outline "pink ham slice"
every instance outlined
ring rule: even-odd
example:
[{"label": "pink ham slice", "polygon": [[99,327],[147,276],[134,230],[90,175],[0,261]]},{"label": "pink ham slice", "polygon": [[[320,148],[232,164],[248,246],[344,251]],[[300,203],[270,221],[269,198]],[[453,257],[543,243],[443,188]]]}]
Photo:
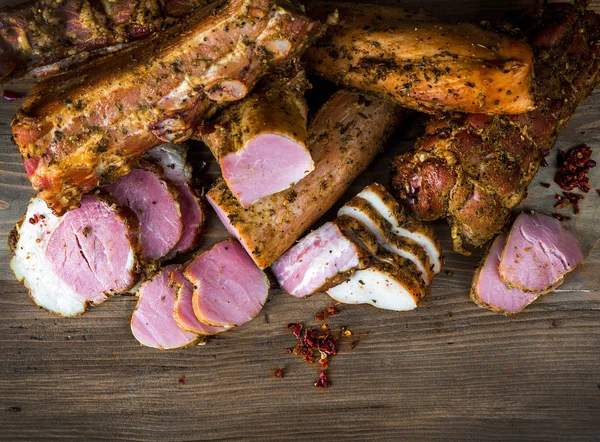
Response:
[{"label": "pink ham slice", "polygon": [[274,274],[282,289],[288,293],[300,298],[328,288],[341,282],[340,278],[348,277],[354,270],[365,268],[369,262],[369,254],[355,242],[344,234],[337,224],[329,222],[307,235],[277,260],[271,267]]},{"label": "pink ham slice", "polygon": [[193,308],[197,318],[203,322],[214,326],[228,328],[241,325],[253,319],[261,310],[268,296],[269,284],[265,275],[256,265],[240,244],[236,240],[228,239],[195,256],[185,270],[184,275],[195,287],[193,297]]},{"label": "pink ham slice", "polygon": [[508,285],[529,292],[539,292],[547,290],[561,281],[570,272],[583,261],[583,254],[580,246],[574,235],[569,232],[554,218],[538,213],[532,214],[522,213],[515,221],[510,231],[499,265],[499,273],[502,280]]},{"label": "pink ham slice", "polygon": [[199,338],[197,334],[188,332],[181,329],[175,320],[173,315],[176,290],[169,280],[170,274],[178,269],[178,265],[171,265],[162,269],[151,279],[142,284],[138,292],[139,299],[131,320],[131,329],[134,336],[142,345],[154,348],[166,350],[189,346],[198,342]]},{"label": "pink ham slice", "polygon": [[139,219],[142,250],[142,258],[150,260],[155,260],[165,257],[177,244],[182,236],[183,224],[177,192],[173,186],[165,181],[154,171],[142,169],[135,169],[130,173],[120,178],[115,182],[103,188],[108,191],[123,205],[132,209]]},{"label": "pink ham slice", "polygon": [[226,330],[226,328],[210,326],[198,320],[193,310],[192,299],[194,289],[193,284],[186,279],[184,275],[184,267],[180,266],[170,275],[170,279],[174,286],[176,291],[176,295],[174,309],[174,317],[179,327],[186,331],[200,335],[212,335]]}]

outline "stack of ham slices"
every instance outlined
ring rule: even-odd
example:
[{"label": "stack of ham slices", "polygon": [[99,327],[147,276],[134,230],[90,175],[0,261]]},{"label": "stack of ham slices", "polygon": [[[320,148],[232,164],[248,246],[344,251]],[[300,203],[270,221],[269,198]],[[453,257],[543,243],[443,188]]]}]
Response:
[{"label": "stack of ham slices", "polygon": [[282,289],[297,297],[304,297],[320,291],[326,291],[333,298],[343,303],[358,304],[370,304],[380,308],[398,311],[415,309],[420,298],[424,297],[434,275],[441,271],[442,259],[440,247],[431,229],[407,217],[402,208],[380,184],[375,183],[368,186],[341,208],[335,221],[327,223],[306,236],[273,264],[272,269]]},{"label": "stack of ham slices", "polygon": [[484,308],[508,315],[518,313],[542,295],[552,291],[562,284],[566,275],[583,262],[583,254],[577,239],[562,226],[560,222],[554,218],[538,213],[531,214],[523,213],[518,216],[508,234],[502,233],[495,239],[474,276],[471,293],[472,301]]}]

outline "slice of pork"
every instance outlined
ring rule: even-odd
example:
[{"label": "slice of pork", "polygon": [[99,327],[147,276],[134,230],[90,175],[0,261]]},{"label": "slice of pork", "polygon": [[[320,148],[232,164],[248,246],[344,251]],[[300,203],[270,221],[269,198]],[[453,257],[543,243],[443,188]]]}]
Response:
[{"label": "slice of pork", "polygon": [[138,279],[138,265],[140,249],[137,220],[131,212],[123,210],[103,197],[88,195],[81,200],[81,206],[68,212],[61,217],[55,215],[39,197],[32,198],[22,222],[16,228],[17,241],[11,266],[17,278],[23,281],[35,303],[52,312],[69,318],[84,313],[87,303],[100,304],[112,293],[128,291]]},{"label": "slice of pork", "polygon": [[185,266],[180,266],[171,273],[170,280],[174,286],[176,291],[176,295],[174,307],[174,318],[180,328],[186,331],[200,335],[212,335],[226,330],[226,328],[220,327],[214,327],[206,324],[198,320],[193,310],[192,299],[194,288],[193,284],[186,279],[184,275]]},{"label": "slice of pork", "polygon": [[268,297],[269,285],[267,277],[256,265],[240,244],[234,238],[218,243],[208,250],[202,252],[195,256],[185,270],[183,275],[194,285],[193,302],[193,308],[197,318],[207,324],[217,327],[230,328],[234,326],[239,326],[253,319],[262,309]]},{"label": "slice of pork", "polygon": [[343,232],[336,223],[329,222],[307,235],[277,260],[271,267],[274,274],[282,289],[288,293],[300,298],[326,289],[346,278],[355,270],[365,268],[370,261],[369,253],[348,237]]},{"label": "slice of pork", "polygon": [[197,343],[200,339],[197,334],[182,330],[174,319],[174,305],[176,290],[169,280],[170,274],[178,269],[179,265],[170,265],[160,270],[154,277],[142,284],[138,291],[139,298],[131,320],[131,329],[134,336],[142,345],[164,350],[186,347]]},{"label": "slice of pork", "polygon": [[409,238],[393,233],[391,224],[376,210],[364,199],[360,197],[354,197],[338,211],[338,216],[345,215],[351,217],[364,224],[367,229],[375,236],[382,247],[396,254],[413,262],[419,271],[426,285],[429,285],[434,275],[433,267],[425,250],[421,245]]},{"label": "slice of pork", "polygon": [[425,250],[429,257],[433,272],[436,274],[440,272],[443,264],[442,257],[441,248],[431,228],[407,215],[404,209],[386,189],[381,184],[373,183],[362,190],[357,196],[363,198],[389,222],[392,226],[392,231],[396,234],[408,238],[422,246]]},{"label": "slice of pork", "polygon": [[108,191],[123,205],[132,209],[139,219],[142,250],[142,258],[149,260],[157,260],[166,256],[177,244],[182,236],[183,224],[177,190],[173,185],[163,180],[157,172],[145,169],[135,169],[130,173],[120,178],[113,183],[103,188]]},{"label": "slice of pork", "polygon": [[580,246],[574,235],[567,231],[557,219],[538,213],[531,214],[523,213],[518,216],[510,230],[506,244],[499,263],[499,271],[501,279],[508,285],[529,292],[539,292],[547,290],[559,282],[570,272],[583,261],[583,254]]}]

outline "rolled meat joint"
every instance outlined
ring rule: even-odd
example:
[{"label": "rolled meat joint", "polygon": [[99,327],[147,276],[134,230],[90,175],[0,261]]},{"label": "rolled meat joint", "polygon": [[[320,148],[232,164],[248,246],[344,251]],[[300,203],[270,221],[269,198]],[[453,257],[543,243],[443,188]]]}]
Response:
[{"label": "rolled meat joint", "polygon": [[329,2],[311,2],[308,6],[309,13],[321,19],[337,9],[340,25],[330,27],[326,35],[307,51],[308,67],[330,80],[345,86],[376,93],[409,108],[428,113],[443,111],[477,112],[490,114],[521,113],[533,108],[533,98],[530,90],[533,62],[530,48],[519,40],[485,30],[471,24],[446,24],[423,12],[406,10],[399,7]]},{"label": "rolled meat joint", "polygon": [[522,37],[532,45],[535,55],[535,78],[534,83],[535,109],[521,115],[490,116],[479,114],[456,114],[431,118],[424,136],[416,142],[414,151],[402,154],[392,161],[391,182],[393,194],[407,206],[420,220],[434,220],[445,216],[451,225],[455,251],[468,254],[463,243],[481,246],[503,229],[508,221],[510,210],[521,202],[527,193],[527,187],[537,172],[541,161],[553,146],[560,131],[564,129],[576,108],[600,82],[600,15],[586,10],[579,4],[550,3],[528,11],[510,20],[512,27],[506,24],[504,28],[514,34],[527,33]]},{"label": "rolled meat joint", "polygon": [[194,289],[192,299],[192,304],[195,315],[201,322],[216,327],[227,329],[236,326],[240,326],[256,317],[263,307],[267,299],[269,290],[269,282],[267,277],[256,265],[237,241],[233,239],[220,242],[211,248],[196,255],[185,268],[184,273],[185,278],[193,284]]},{"label": "rolled meat joint", "polygon": [[222,112],[215,122],[200,128],[202,138],[220,164],[222,175],[227,185],[242,207],[247,207],[262,198],[286,189],[302,179],[314,169],[314,164],[306,144],[307,132],[307,107],[304,95],[308,85],[304,71],[292,67],[292,71],[266,77],[258,88],[246,99],[227,108]]},{"label": "rolled meat joint", "polygon": [[137,220],[134,214],[117,206],[107,198],[96,195],[87,195],[82,199],[80,207],[61,217],[54,214],[40,197],[33,197],[23,219],[11,233],[14,255],[10,264],[18,280],[23,281],[35,303],[41,307],[54,313],[68,317],[76,316],[84,312],[88,304],[101,304],[110,294],[128,291],[138,281],[140,249]]},{"label": "rolled meat joint", "polygon": [[13,121],[13,136],[23,156],[25,168],[34,187],[40,190],[40,196],[54,209],[61,212],[76,205],[83,194],[100,185],[111,183],[131,170],[144,153],[159,144],[160,140],[181,141],[191,136],[195,122],[208,116],[224,103],[242,99],[268,70],[299,55],[324,29],[320,23],[309,19],[287,0],[221,0],[204,9],[199,10],[187,20],[122,51],[117,55],[104,57],[69,73],[42,82],[35,87]]},{"label": "rolled meat joint", "polygon": [[229,232],[238,239],[259,267],[263,269],[271,265],[318,219],[336,202],[359,174],[363,172],[379,151],[400,120],[401,114],[393,103],[375,98],[367,98],[361,94],[347,91],[339,91],[322,107],[309,125],[308,144],[316,169],[289,189],[262,199],[246,209],[241,206],[223,180],[219,180],[207,193],[207,199]]},{"label": "rolled meat joint", "polygon": [[138,301],[131,320],[131,329],[134,336],[142,345],[158,349],[167,350],[191,346],[198,343],[202,338],[195,333],[191,333],[180,328],[174,318],[174,305],[176,293],[175,287],[170,283],[169,276],[178,269],[179,265],[170,265],[160,270],[155,276],[142,284],[138,291]]},{"label": "rolled meat joint", "polygon": [[82,62],[91,57],[118,50],[130,42],[144,38],[172,23],[181,20],[195,9],[208,5],[210,0],[140,0],[103,0],[99,1],[81,0],[58,1],[50,0],[35,0],[0,9],[0,83],[29,73],[34,76],[56,73],[74,64]]}]

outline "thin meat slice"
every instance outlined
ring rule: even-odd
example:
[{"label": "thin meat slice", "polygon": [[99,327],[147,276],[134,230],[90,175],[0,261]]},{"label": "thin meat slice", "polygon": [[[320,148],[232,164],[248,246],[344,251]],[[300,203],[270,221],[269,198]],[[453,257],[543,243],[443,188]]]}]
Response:
[{"label": "thin meat slice", "polygon": [[220,165],[223,178],[242,207],[247,207],[264,197],[271,195],[286,189],[302,179],[314,169],[314,164],[306,144],[307,132],[307,107],[304,95],[308,84],[303,70],[291,68],[291,72],[285,72],[270,76],[264,79],[259,87],[247,98],[227,108],[214,123],[201,128],[202,139],[211,150]]},{"label": "thin meat slice", "polygon": [[143,169],[136,169],[122,177],[114,183],[103,188],[109,192],[123,205],[129,207],[137,215],[140,225],[140,233],[142,248],[142,258],[150,260],[155,260],[165,257],[176,245],[182,236],[183,224],[177,190],[170,184],[165,181],[154,171]]},{"label": "thin meat slice", "polygon": [[237,241],[232,239],[218,243],[210,249],[202,252],[194,257],[184,271],[185,277],[194,284],[193,303],[193,309],[198,319],[202,322],[217,327],[229,328],[242,325],[255,317],[262,309],[268,297],[269,285],[267,277],[256,265]]},{"label": "thin meat slice", "polygon": [[199,321],[194,312],[193,307],[192,300],[194,289],[193,284],[186,279],[184,275],[185,266],[180,266],[173,271],[170,276],[170,281],[173,285],[176,291],[173,316],[180,328],[186,331],[200,335],[211,335],[227,330],[223,327],[214,327]]},{"label": "thin meat slice", "polygon": [[430,284],[434,275],[433,267],[430,262],[429,257],[422,246],[411,239],[397,235],[392,231],[392,227],[382,215],[376,210],[364,199],[358,196],[353,198],[338,211],[338,216],[345,215],[354,218],[365,225],[366,228],[375,236],[382,247],[400,256],[409,260],[416,266],[426,285]]},{"label": "thin meat slice", "polygon": [[408,238],[422,246],[425,250],[429,258],[434,274],[440,273],[443,264],[441,248],[439,243],[432,229],[421,222],[415,220],[410,216],[406,214],[404,209],[382,185],[377,183],[373,183],[362,190],[357,195],[365,200],[376,210],[381,214],[392,227],[393,233]]},{"label": "thin meat slice", "polygon": [[557,219],[538,213],[522,213],[516,219],[509,233],[507,241],[499,263],[499,273],[502,280],[507,286],[518,288],[527,292],[539,292],[548,290],[553,286],[563,280],[565,276],[583,262],[583,254],[580,246],[574,235],[566,230]]},{"label": "thin meat slice", "polygon": [[401,117],[394,105],[386,101],[375,98],[368,98],[358,93],[340,90],[321,108],[309,126],[309,146],[315,165],[315,170],[289,189],[262,199],[245,210],[241,206],[224,181],[218,181],[207,194],[207,199],[231,234],[237,237],[260,268],[267,268],[278,258],[319,218],[338,200],[356,177],[365,169],[382,147]]},{"label": "thin meat slice", "polygon": [[346,236],[336,223],[329,222],[310,233],[280,257],[271,267],[274,274],[282,289],[288,293],[300,298],[322,291],[347,277],[355,270],[365,268],[370,261],[368,252],[351,239]]},{"label": "thin meat slice", "polygon": [[197,334],[182,330],[178,325],[173,316],[176,290],[169,280],[170,274],[178,269],[179,265],[170,265],[160,270],[154,277],[142,284],[138,291],[139,298],[131,320],[131,329],[134,336],[142,345],[163,350],[175,349],[189,346],[197,343],[200,338]]},{"label": "thin meat slice", "polygon": [[103,197],[88,195],[81,200],[81,206],[60,217],[55,215],[38,196],[31,200],[23,220],[13,235],[18,237],[11,262],[11,266],[17,278],[23,281],[35,303],[52,312],[69,318],[84,313],[87,303],[100,304],[110,295],[130,289],[138,279],[139,241],[137,219],[130,211],[122,209]]}]

